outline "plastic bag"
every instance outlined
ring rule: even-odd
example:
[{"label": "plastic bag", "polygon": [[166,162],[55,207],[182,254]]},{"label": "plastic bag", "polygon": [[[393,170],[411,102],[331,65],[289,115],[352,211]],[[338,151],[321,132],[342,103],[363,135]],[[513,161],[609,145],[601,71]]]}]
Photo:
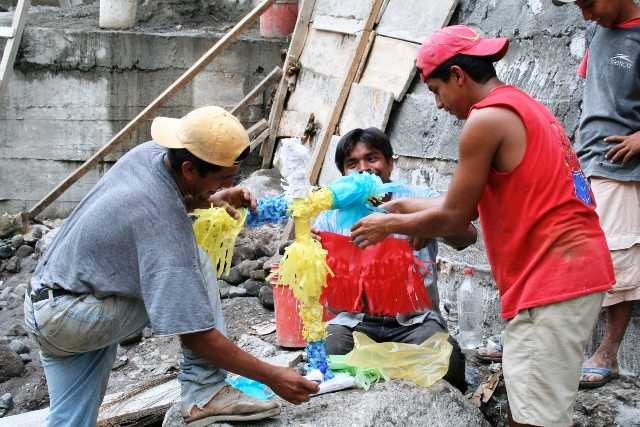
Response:
[{"label": "plastic bag", "polygon": [[337,373],[339,372],[346,373],[355,378],[357,387],[367,390],[369,389],[371,384],[378,382],[381,377],[388,381],[390,378],[383,369],[375,368],[362,368],[348,365],[345,361],[346,355],[329,355],[329,369]]},{"label": "plastic bag", "polygon": [[252,397],[263,400],[268,400],[276,394],[263,384],[257,381],[241,376],[236,380],[229,378],[225,381],[235,388]]},{"label": "plastic bag", "polygon": [[435,334],[420,345],[391,342],[377,343],[362,333],[353,332],[354,342],[354,349],[345,356],[345,363],[352,366],[364,368],[382,368],[391,379],[400,378],[410,380],[423,387],[428,387],[443,377],[448,372],[449,362],[453,347],[447,340],[448,334],[441,332]]}]

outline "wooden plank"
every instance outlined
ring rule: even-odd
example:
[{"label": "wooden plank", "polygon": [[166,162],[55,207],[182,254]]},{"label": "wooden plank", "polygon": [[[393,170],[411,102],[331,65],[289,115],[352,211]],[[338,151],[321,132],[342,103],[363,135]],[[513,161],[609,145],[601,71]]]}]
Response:
[{"label": "wooden plank", "polygon": [[261,119],[261,120],[252,126],[248,129],[247,128],[247,133],[249,137],[251,141],[255,136],[260,134],[269,128],[269,124],[268,123],[265,119]]},{"label": "wooden plank", "polygon": [[265,130],[258,136],[253,140],[251,142],[250,148],[250,152],[254,151],[257,146],[261,144],[268,137],[269,133],[269,129],[268,128]]},{"label": "wooden plank", "polygon": [[339,122],[339,135],[343,135],[356,128],[363,128],[374,127],[384,131],[393,105],[394,96],[392,92],[377,88],[361,84],[353,83],[347,100]]},{"label": "wooden plank", "polygon": [[308,112],[292,111],[283,111],[283,112],[278,129],[278,137],[302,137],[312,114]]},{"label": "wooden plank", "polygon": [[0,38],[9,38],[14,37],[17,31],[15,28],[11,27],[0,27]]},{"label": "wooden plank", "polygon": [[387,90],[393,93],[396,101],[400,101],[404,96],[416,72],[415,59],[420,45],[391,38],[378,35],[375,39],[363,73],[359,83]]},{"label": "wooden plank", "polygon": [[13,38],[7,39],[0,64],[0,105],[1,105],[7,90],[16,56],[18,52],[19,46],[31,1],[32,0],[18,0],[14,14],[11,28],[16,30]]},{"label": "wooden plank", "polygon": [[179,78],[148,106],[131,121],[95,154],[34,206],[30,209],[31,217],[35,217],[60,195],[103,159],[135,130],[156,112],[161,107],[165,104],[180,90],[187,84],[215,58],[223,51],[259,18],[276,0],[264,0],[240,21],[206,53]]},{"label": "wooden plank", "polygon": [[377,34],[375,31],[371,31],[367,44],[366,44],[362,59],[361,60],[355,75],[354,80],[355,83],[359,83],[359,82],[364,71],[365,65],[367,63],[367,59],[370,53],[372,46]]},{"label": "wooden plank", "polygon": [[323,15],[318,15],[313,22],[313,29],[330,32],[352,35],[356,35],[357,32],[363,30],[363,22],[364,21],[350,18],[335,17]]},{"label": "wooden plank", "polygon": [[378,25],[382,17],[385,12],[387,6],[389,2],[389,0],[384,0],[382,6],[375,23]]},{"label": "wooden plank", "polygon": [[458,3],[458,0],[442,0],[436,1],[414,0],[389,0],[387,7],[376,29],[378,35],[384,36],[421,44],[427,36],[439,29],[447,25]]},{"label": "wooden plank", "polygon": [[338,17],[349,18],[360,20],[364,20],[367,13],[372,7],[375,0],[316,0],[316,4],[313,13],[311,21],[315,21],[316,17],[321,15]]},{"label": "wooden plank", "polygon": [[341,174],[335,164],[335,154],[337,145],[342,136],[333,135],[326,153],[325,157],[318,180],[318,186],[325,186],[333,182],[341,176]]},{"label": "wooden plank", "polygon": [[280,67],[276,67],[250,92],[244,97],[245,98],[231,110],[230,113],[237,117],[261,94],[273,83],[282,76],[282,70]]},{"label": "wooden plank", "polygon": [[302,52],[309,30],[310,22],[316,0],[303,0],[299,7],[298,16],[291,43],[288,50],[287,59],[283,68],[283,75],[274,100],[269,120],[270,126],[270,131],[268,140],[262,146],[261,152],[263,153],[262,169],[270,168],[274,151],[277,134],[277,129],[281,116],[288,90],[286,78],[287,72],[286,65],[291,57],[294,64]]},{"label": "wooden plank", "polygon": [[172,404],[180,401],[180,385],[176,378],[141,392],[125,398],[121,402],[117,402],[125,393],[120,393],[108,396],[105,400],[100,409],[97,422],[97,427],[106,426],[110,426],[134,420],[149,415],[167,411]]},{"label": "wooden plank", "polygon": [[365,19],[365,30],[358,34],[356,41],[356,49],[349,63],[350,67],[348,71],[341,81],[339,94],[333,103],[330,117],[327,123],[323,123],[323,128],[313,149],[313,153],[310,162],[310,167],[307,172],[307,176],[311,184],[315,183],[318,177],[322,163],[335,128],[337,124],[348,95],[358,67],[362,58],[367,43],[376,18],[382,5],[383,0],[376,0],[368,12]]}]

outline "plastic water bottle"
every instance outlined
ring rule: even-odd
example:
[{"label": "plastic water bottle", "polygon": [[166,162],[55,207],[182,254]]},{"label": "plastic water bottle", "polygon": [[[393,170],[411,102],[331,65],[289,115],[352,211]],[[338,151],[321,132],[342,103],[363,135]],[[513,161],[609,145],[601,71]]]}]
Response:
[{"label": "plastic water bottle", "polygon": [[471,349],[483,345],[483,332],[482,328],[483,322],[483,309],[482,292],[479,286],[476,282],[473,277],[471,268],[465,268],[464,271],[465,276],[463,282],[458,291],[458,317],[459,331],[458,342],[461,348],[466,349]]}]

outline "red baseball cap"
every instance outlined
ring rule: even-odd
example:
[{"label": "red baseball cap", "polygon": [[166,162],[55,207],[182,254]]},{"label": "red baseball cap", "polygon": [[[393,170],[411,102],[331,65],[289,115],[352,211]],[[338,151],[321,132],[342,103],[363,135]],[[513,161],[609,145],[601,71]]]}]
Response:
[{"label": "red baseball cap", "polygon": [[418,51],[416,65],[421,71],[421,77],[423,81],[436,69],[441,65],[458,54],[463,54],[473,56],[477,56],[490,57],[493,62],[498,61],[503,58],[508,49],[509,43],[508,38],[484,39],[467,26],[461,25],[455,25],[442,28],[426,38]]}]

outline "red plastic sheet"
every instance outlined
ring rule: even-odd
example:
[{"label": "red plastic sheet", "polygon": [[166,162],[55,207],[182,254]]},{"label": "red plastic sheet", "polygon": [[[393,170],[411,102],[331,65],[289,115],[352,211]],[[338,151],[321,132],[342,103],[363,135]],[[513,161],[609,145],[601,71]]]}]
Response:
[{"label": "red plastic sheet", "polygon": [[380,316],[392,316],[420,311],[433,307],[424,288],[424,272],[430,274],[424,266],[424,262],[413,256],[412,250],[405,239],[388,238],[363,250],[349,241],[349,237],[333,233],[321,232],[321,241],[323,248],[327,250],[327,263],[336,276],[327,275],[327,287],[323,288],[321,303],[339,311],[362,312],[365,307],[365,297],[368,314]]}]

